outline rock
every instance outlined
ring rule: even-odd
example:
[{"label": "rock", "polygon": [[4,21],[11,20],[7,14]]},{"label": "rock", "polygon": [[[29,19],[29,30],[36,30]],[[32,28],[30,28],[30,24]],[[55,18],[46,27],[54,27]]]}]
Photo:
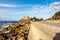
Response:
[{"label": "rock", "polygon": [[[29,33],[29,28],[30,28],[30,25],[31,23],[30,23],[30,18],[28,16],[25,16],[24,18],[20,20],[21,23],[16,23],[9,26],[9,27],[6,28],[3,28],[3,29],[0,34],[2,34],[2,35],[0,35],[0,38],[1,40],[5,40],[6,39],[6,40],[29,40],[27,38]],[[9,31],[9,32],[8,32]],[[3,32],[4,32],[4,33]],[[3,33],[3,34],[2,33]]]},{"label": "rock", "polygon": [[24,36],[18,36],[17,40],[24,40]]},{"label": "rock", "polygon": [[5,40],[5,38],[4,37],[0,35],[0,40]]}]

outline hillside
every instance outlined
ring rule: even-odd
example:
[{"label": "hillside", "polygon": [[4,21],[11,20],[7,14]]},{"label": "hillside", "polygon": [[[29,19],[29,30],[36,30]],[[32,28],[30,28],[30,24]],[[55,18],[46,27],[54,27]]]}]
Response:
[{"label": "hillside", "polygon": [[56,13],[50,18],[46,20],[60,20],[60,11]]}]

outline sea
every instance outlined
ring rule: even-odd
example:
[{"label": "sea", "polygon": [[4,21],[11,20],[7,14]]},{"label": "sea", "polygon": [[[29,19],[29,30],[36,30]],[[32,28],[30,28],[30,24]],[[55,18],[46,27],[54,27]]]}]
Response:
[{"label": "sea", "polygon": [[18,22],[16,21],[0,21],[0,31],[2,28],[9,27],[9,25],[16,23]]}]

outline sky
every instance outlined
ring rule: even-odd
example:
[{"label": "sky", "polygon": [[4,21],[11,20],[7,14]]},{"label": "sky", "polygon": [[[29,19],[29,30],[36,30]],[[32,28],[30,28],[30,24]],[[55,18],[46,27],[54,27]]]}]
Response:
[{"label": "sky", "polygon": [[24,17],[25,16],[27,16],[34,17],[34,16],[38,18],[42,18],[46,19],[52,17],[56,12],[60,11],[60,0],[0,0],[0,20],[18,20]]}]

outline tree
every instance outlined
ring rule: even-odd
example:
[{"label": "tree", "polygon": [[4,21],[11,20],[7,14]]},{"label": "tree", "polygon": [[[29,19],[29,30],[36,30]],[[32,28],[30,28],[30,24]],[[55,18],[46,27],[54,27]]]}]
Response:
[{"label": "tree", "polygon": [[30,19],[33,21],[42,21],[43,19],[44,18],[39,19],[39,18],[34,17]]},{"label": "tree", "polygon": [[42,21],[44,19],[42,18],[39,20]]}]

